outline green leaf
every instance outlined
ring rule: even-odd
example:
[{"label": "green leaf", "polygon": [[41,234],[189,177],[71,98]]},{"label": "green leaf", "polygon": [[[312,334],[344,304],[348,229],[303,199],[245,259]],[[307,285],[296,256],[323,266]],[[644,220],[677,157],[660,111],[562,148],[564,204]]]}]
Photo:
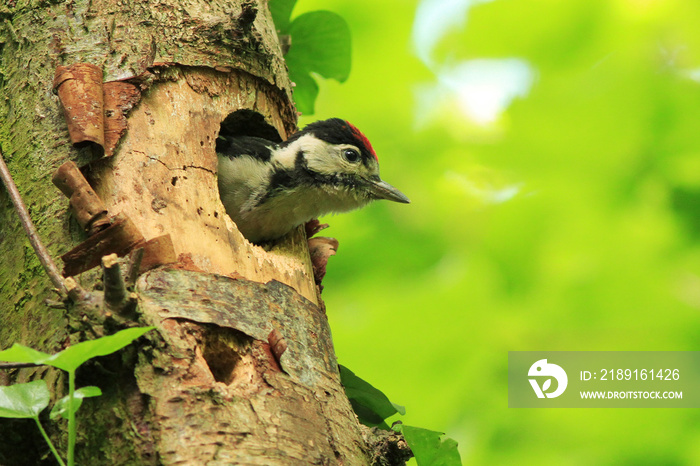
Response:
[{"label": "green leaf", "polygon": [[462,464],[456,441],[450,438],[441,439],[444,433],[433,431],[426,429],[404,425],[396,425],[395,430],[401,432],[412,451],[417,462],[418,466],[461,466]]},{"label": "green leaf", "polygon": [[50,395],[45,380],[38,380],[32,382],[0,387],[0,417],[11,418],[37,418],[40,412],[48,406]]},{"label": "green leaf", "polygon": [[321,10],[305,13],[294,19],[289,26],[289,33],[291,37],[291,46],[285,57],[290,73],[290,78],[296,84],[294,95],[300,111],[304,113],[313,113],[313,103],[318,93],[318,86],[310,73],[316,73],[327,79],[335,79],[340,82],[344,82],[348,78],[351,67],[351,38],[349,26],[343,18],[335,13]]},{"label": "green leaf", "polygon": [[[98,386],[87,386],[76,390],[73,399],[73,408],[76,413],[81,405],[84,398],[94,397],[102,395],[102,393]],[[54,405],[50,413],[50,418],[53,420],[60,416],[65,419],[69,419],[68,405],[69,407],[69,395],[66,395]]]},{"label": "green leaf", "polygon": [[0,361],[42,364],[49,365],[67,371],[75,371],[81,364],[94,357],[110,354],[126,346],[134,340],[155,327],[137,327],[123,330],[112,335],[93,340],[82,342],[67,348],[59,353],[52,355],[15,343],[11,348],[0,352]]},{"label": "green leaf", "polygon": [[352,371],[341,365],[339,365],[340,370],[341,382],[356,414],[362,424],[372,427],[381,425],[385,419],[397,413],[405,414],[405,407],[390,402],[386,395],[367,382],[355,375]]},{"label": "green leaf", "polygon": [[285,58],[290,69],[307,72],[315,72],[326,78],[331,78],[344,82],[349,76],[351,65],[351,39],[349,27],[344,19],[337,14],[329,11],[313,11],[298,16],[290,25],[289,31],[292,37],[292,42],[290,50]]},{"label": "green leaf", "polygon": [[268,5],[273,21],[277,30],[282,34],[287,34],[290,22],[291,14],[297,0],[269,0]]},{"label": "green leaf", "polygon": [[296,104],[297,110],[304,114],[309,115],[315,113],[315,101],[319,92],[319,87],[315,80],[307,73],[298,73],[294,70],[290,69],[289,76],[291,81],[295,83],[294,92],[294,100]]},{"label": "green leaf", "polygon": [[69,372],[73,372],[82,364],[88,360],[95,357],[107,355],[117,351],[128,345],[133,341],[154,328],[155,327],[139,327],[122,330],[112,335],[93,340],[82,342],[69,347],[53,356],[45,363]]},{"label": "green leaf", "polygon": [[406,411],[404,406],[396,404],[392,402],[393,403],[391,403],[394,408],[399,414],[404,415],[406,414]]},{"label": "green leaf", "polygon": [[3,351],[0,351],[0,361],[24,363],[45,364],[45,361],[49,359],[51,355],[25,346],[20,344],[15,343],[12,347]]}]

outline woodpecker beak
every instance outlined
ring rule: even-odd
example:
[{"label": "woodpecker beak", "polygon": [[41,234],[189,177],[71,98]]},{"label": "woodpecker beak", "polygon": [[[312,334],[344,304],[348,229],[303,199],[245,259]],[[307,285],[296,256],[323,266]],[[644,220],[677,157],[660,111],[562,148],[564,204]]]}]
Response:
[{"label": "woodpecker beak", "polygon": [[368,179],[370,190],[377,199],[384,199],[396,202],[409,204],[410,201],[403,193],[391,185],[381,180],[375,181]]}]

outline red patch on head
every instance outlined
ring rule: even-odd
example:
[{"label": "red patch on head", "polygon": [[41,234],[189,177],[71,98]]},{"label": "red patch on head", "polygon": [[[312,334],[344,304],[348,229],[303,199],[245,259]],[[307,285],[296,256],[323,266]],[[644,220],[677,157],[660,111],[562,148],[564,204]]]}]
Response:
[{"label": "red patch on head", "polygon": [[355,136],[362,142],[365,147],[374,157],[378,163],[378,158],[370,142],[364,134],[356,127],[347,121],[346,121]]}]

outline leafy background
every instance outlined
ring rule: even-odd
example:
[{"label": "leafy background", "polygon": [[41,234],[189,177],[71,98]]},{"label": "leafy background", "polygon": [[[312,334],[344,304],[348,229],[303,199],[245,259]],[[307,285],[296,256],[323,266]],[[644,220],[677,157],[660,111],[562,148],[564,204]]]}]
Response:
[{"label": "leafy background", "polygon": [[293,16],[319,9],[333,10],[347,20],[352,34],[352,73],[345,84],[321,79],[315,115],[302,117],[301,124],[338,115],[351,121],[367,134],[379,155],[383,177],[411,197],[411,206],[378,202],[364,210],[326,219],[332,226],[325,233],[340,239],[339,254],[330,260],[324,293],[339,361],[407,408],[405,423],[442,431],[458,441],[464,464],[605,465],[700,464],[700,411],[684,409],[517,410],[507,408],[507,352],[517,350],[699,350],[700,258],[700,4],[693,0],[422,0],[299,0]]}]

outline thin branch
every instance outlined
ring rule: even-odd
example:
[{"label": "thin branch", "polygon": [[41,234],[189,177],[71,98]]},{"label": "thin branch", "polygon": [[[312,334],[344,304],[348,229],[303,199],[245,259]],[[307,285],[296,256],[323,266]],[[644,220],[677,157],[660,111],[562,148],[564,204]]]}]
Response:
[{"label": "thin branch", "polygon": [[3,157],[2,151],[0,148],[0,177],[5,185],[27,235],[41,263],[53,284],[61,293],[66,293],[64,281],[48,251],[44,246],[40,239],[23,201],[9,171]]},{"label": "thin branch", "polygon": [[104,301],[107,307],[119,313],[121,313],[128,302],[128,298],[127,294],[126,285],[123,278],[117,254],[111,254],[102,257],[103,280],[104,286]]},{"label": "thin branch", "polygon": [[0,370],[7,369],[16,369],[21,368],[38,367],[42,364],[28,363],[12,362],[8,362],[6,363],[0,363]]}]

